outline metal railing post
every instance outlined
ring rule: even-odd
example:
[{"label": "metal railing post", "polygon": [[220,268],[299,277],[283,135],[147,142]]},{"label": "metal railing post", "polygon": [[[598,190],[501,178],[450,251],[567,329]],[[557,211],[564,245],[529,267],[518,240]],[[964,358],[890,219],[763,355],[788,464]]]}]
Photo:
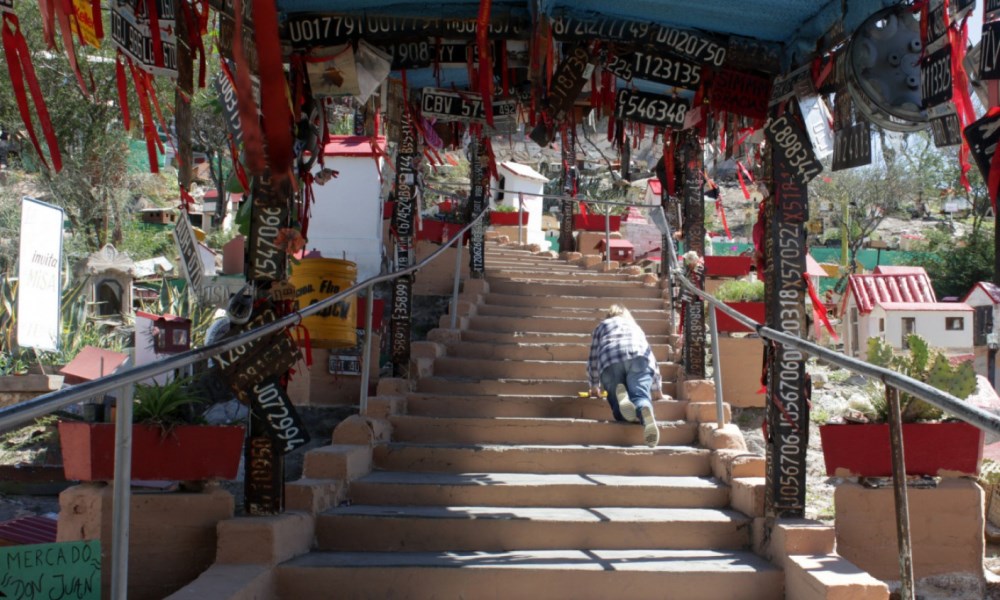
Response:
[{"label": "metal railing post", "polygon": [[134,384],[130,383],[121,388],[121,395],[116,406],[116,436],[113,491],[112,532],[111,598],[118,600],[126,600],[128,589],[128,575],[130,524],[132,424]]},{"label": "metal railing post", "polygon": [[912,557],[905,463],[899,391],[886,383],[886,398],[889,408],[889,426],[897,534],[897,540],[899,555],[899,566],[901,579],[900,600],[914,600],[915,596]]},{"label": "metal railing post", "polygon": [[458,299],[459,294],[461,270],[462,252],[463,243],[460,235],[456,242],[456,253],[455,270],[453,282],[452,300],[451,304],[450,327],[453,331],[457,326]]},{"label": "metal railing post", "polygon": [[519,192],[518,195],[519,208],[518,213],[518,244],[523,245],[524,243],[522,234],[523,228],[523,192]]},{"label": "metal railing post", "polygon": [[720,429],[724,427],[725,421],[723,402],[722,376],[721,371],[721,351],[718,332],[715,306],[709,302],[709,312],[710,332],[712,343],[713,375],[715,390],[717,425]]},{"label": "metal railing post", "polygon": [[365,340],[362,361],[362,369],[360,387],[360,401],[359,414],[363,416],[367,414],[368,404],[368,390],[370,374],[370,363],[372,340],[372,325],[374,298],[374,284],[368,286],[366,293],[365,336]]},{"label": "metal railing post", "polygon": [[610,207],[604,215],[605,219],[605,266],[606,270],[610,270]]}]

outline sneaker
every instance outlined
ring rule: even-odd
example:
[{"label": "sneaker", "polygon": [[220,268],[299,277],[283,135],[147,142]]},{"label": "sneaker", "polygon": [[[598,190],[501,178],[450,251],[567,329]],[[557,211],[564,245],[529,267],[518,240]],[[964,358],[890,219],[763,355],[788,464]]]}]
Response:
[{"label": "sneaker", "polygon": [[627,422],[637,423],[639,420],[637,415],[635,406],[629,398],[625,384],[618,384],[616,387],[616,397],[618,401],[620,412]]},{"label": "sneaker", "polygon": [[651,407],[647,405],[641,408],[644,425],[644,439],[648,447],[657,447],[659,440],[659,429],[652,411]]}]

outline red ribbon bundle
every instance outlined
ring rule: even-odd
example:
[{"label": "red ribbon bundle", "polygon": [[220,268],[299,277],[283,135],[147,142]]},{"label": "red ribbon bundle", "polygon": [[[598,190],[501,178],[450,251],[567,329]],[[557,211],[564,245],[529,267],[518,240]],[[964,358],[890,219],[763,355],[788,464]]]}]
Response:
[{"label": "red ribbon bundle", "polygon": [[9,73],[20,115],[41,162],[48,168],[32,123],[25,87],[26,82],[34,102],[40,125],[48,147],[53,166],[57,173],[62,167],[61,157],[56,138],[47,109],[34,69],[26,41],[19,27],[17,16],[12,13],[3,12],[2,17],[2,41]]}]

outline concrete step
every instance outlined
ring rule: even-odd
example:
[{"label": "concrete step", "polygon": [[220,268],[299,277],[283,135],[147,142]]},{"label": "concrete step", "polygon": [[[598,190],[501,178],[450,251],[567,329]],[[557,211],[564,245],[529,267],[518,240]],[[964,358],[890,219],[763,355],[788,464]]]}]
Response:
[{"label": "concrete step", "polygon": [[[586,307],[582,308],[564,307],[512,306],[493,304],[482,304],[477,307],[477,316],[520,317],[555,317],[588,319],[592,320],[595,324],[604,318],[608,307]],[[669,321],[670,312],[664,308],[660,310],[638,310],[630,311],[637,321]]]},{"label": "concrete step", "polygon": [[623,305],[631,311],[646,310],[668,310],[667,304],[661,295],[616,297],[588,296],[579,295],[584,291],[577,288],[564,295],[533,295],[526,293],[524,289],[518,288],[518,293],[502,293],[491,286],[491,291],[484,296],[485,305],[510,306],[570,308],[580,309],[591,308],[606,311],[613,302]]},{"label": "concrete step", "polygon": [[540,258],[524,259],[502,256],[491,256],[487,255],[486,273],[497,271],[510,271],[525,270],[529,271],[546,270],[550,272],[567,273],[576,273],[593,272],[580,266],[555,259],[544,259]]},{"label": "concrete step", "polygon": [[[610,420],[612,416],[607,402],[603,399],[591,398],[548,396],[514,396],[508,397],[486,396],[455,396],[436,394],[408,394],[405,413],[414,416],[457,417],[472,417],[495,418],[501,417],[582,419],[597,420]],[[655,417],[661,421],[685,420],[687,401],[659,400],[653,403]]]},{"label": "concrete step", "polygon": [[[599,319],[587,318],[559,317],[515,317],[493,316],[474,316],[469,318],[469,328],[473,329],[497,332],[542,332],[565,333],[584,333],[591,334],[599,323]],[[655,319],[651,320],[636,320],[646,335],[667,335],[672,333],[671,326],[667,320]]]},{"label": "concrete step", "polygon": [[[574,344],[541,344],[519,343],[502,344],[498,343],[460,342],[448,345],[448,356],[476,359],[523,360],[587,361],[589,357],[589,344],[582,340]],[[658,361],[674,361],[678,355],[671,346],[664,344],[655,344],[650,347]]]},{"label": "concrete step", "polygon": [[512,280],[527,279],[553,281],[565,281],[571,283],[595,283],[599,284],[617,282],[640,282],[642,276],[615,272],[603,272],[583,270],[569,272],[551,269],[545,265],[541,265],[530,267],[525,265],[516,267],[493,265],[493,268],[487,268],[487,279],[492,282],[503,279]]},{"label": "concrete step", "polygon": [[312,552],[288,561],[276,567],[278,598],[329,598],[332,590],[336,590],[336,598],[345,600],[383,598],[403,600],[461,599],[604,600],[612,598],[660,598],[668,596],[672,600],[783,600],[784,575],[779,569],[751,552],[739,551],[634,549],[630,550],[579,549],[575,550],[521,550],[490,552]]},{"label": "concrete step", "polygon": [[729,487],[712,478],[563,474],[489,473],[433,473],[377,471],[350,483],[350,497],[353,504],[426,506],[433,505],[530,507],[536,506],[588,508],[605,506],[677,508],[724,507],[729,504]]},{"label": "concrete step", "polygon": [[[393,427],[392,437],[393,441],[427,443],[518,444],[543,444],[560,445],[591,444],[621,446],[644,446],[643,426],[631,423],[566,419],[500,418],[443,418],[402,415],[388,417]],[[692,444],[696,438],[698,424],[684,421],[658,422],[661,445]]]},{"label": "concrete step", "polygon": [[[521,360],[502,360],[452,357],[438,357],[434,364],[434,375],[442,377],[461,377],[473,374],[478,378],[499,379],[518,377],[523,378],[556,380],[576,376],[586,380],[587,361]],[[680,364],[661,361],[658,366],[663,381],[676,381],[681,372]]]},{"label": "concrete step", "polygon": [[543,550],[591,548],[622,549],[646,548],[657,549],[745,549],[750,543],[750,518],[737,511],[707,508],[598,507],[586,508],[460,506],[399,506],[349,505],[329,509],[316,517],[316,549],[321,550],[352,551],[462,551]]},{"label": "concrete step", "polygon": [[579,473],[645,476],[708,476],[711,472],[710,451],[702,448],[663,445],[653,448],[642,446],[623,448],[615,446],[589,445],[474,444],[421,444],[393,442],[376,446],[373,450],[374,463],[378,469],[397,471],[411,470],[458,473],[467,472],[563,474],[575,474]]},{"label": "concrete step", "polygon": [[578,284],[527,279],[489,279],[490,291],[494,293],[533,296],[582,296],[604,298],[611,302],[615,302],[625,298],[653,298],[662,299],[664,292],[657,287],[643,286],[634,282],[603,282],[599,284]]},{"label": "concrete step", "polygon": [[[514,333],[472,330],[462,330],[461,335],[462,341],[495,344],[574,344],[589,349],[592,331],[585,333],[518,332]],[[676,346],[681,336],[675,334],[657,335],[647,334],[647,341],[655,348],[662,345]],[[657,358],[662,359],[658,353]]]},{"label": "concrete step", "polygon": [[[581,373],[578,380],[494,379],[475,379],[469,378],[455,379],[440,377],[426,377],[418,380],[415,391],[423,393],[462,395],[537,396],[575,396],[582,392],[588,392],[589,386],[585,373]],[[664,381],[662,390],[664,394],[674,398],[678,397],[676,382]]]}]

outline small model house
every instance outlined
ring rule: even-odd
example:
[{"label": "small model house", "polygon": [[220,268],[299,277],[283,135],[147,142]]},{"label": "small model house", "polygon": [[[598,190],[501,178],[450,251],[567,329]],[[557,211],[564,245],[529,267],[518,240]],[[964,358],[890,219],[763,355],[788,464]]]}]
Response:
[{"label": "small model house", "polygon": [[495,204],[513,207],[517,211],[523,199],[523,211],[529,215],[527,223],[523,230],[525,237],[523,241],[528,244],[538,244],[547,249],[549,243],[544,234],[542,227],[542,214],[544,185],[550,180],[528,166],[509,161],[499,164],[500,188]]},{"label": "small model house", "polygon": [[974,366],[977,373],[982,374],[988,374],[989,340],[989,335],[995,332],[995,324],[1000,323],[1000,287],[991,282],[977,282],[965,297],[963,301],[974,310],[973,325]]},{"label": "small model house", "polygon": [[971,352],[973,344],[973,310],[967,303],[938,303],[926,271],[920,267],[884,267],[874,274],[851,275],[848,280],[848,292],[843,299],[843,328],[842,335],[847,353],[853,356],[866,357],[868,338],[875,336],[883,337],[894,349],[904,349],[907,335],[916,333],[948,354],[966,354]]},{"label": "small model house", "polygon": [[106,245],[102,250],[91,254],[76,265],[75,274],[77,280],[86,279],[85,294],[95,317],[117,319],[132,312],[133,293],[132,289],[136,274],[136,265],[126,253],[120,252],[111,245]]},{"label": "small model house", "polygon": [[319,175],[323,168],[339,173],[321,185],[314,183],[315,202],[311,209],[308,233],[308,250],[319,250],[323,257],[348,260],[357,264],[357,276],[361,281],[380,273],[382,253],[382,217],[380,165],[385,149],[385,138],[377,137],[378,150],[372,148],[372,138],[361,136],[331,135],[324,147],[324,167],[317,162],[313,169],[314,175]]}]

